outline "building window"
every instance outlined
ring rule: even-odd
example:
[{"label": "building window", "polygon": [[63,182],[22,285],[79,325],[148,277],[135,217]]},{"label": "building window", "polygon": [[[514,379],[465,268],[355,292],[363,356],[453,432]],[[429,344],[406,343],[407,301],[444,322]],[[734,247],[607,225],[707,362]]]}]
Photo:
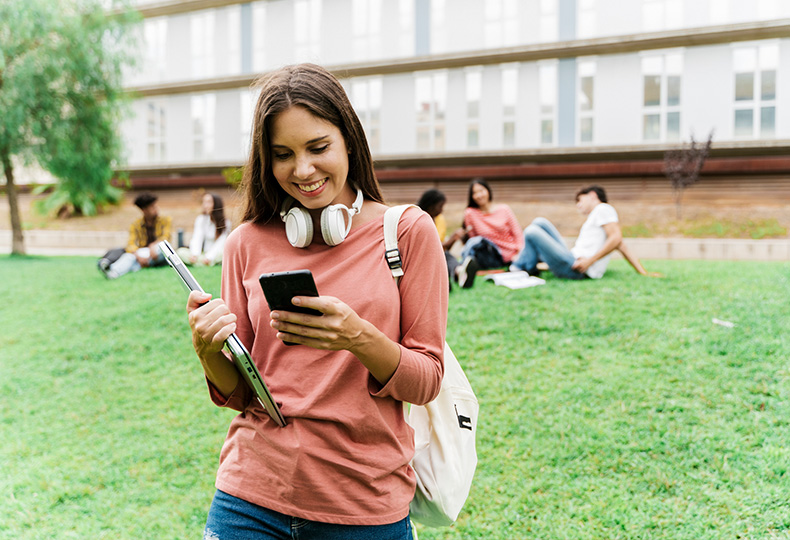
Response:
[{"label": "building window", "polygon": [[269,33],[266,31],[267,17],[267,2],[255,2],[252,7],[252,16],[253,20],[252,25],[253,69],[257,72],[265,71],[267,67],[267,56],[266,37]]},{"label": "building window", "polygon": [[432,0],[430,3],[430,52],[434,54],[446,52],[448,50],[447,31],[446,0]]},{"label": "building window", "polygon": [[216,96],[213,94],[204,94],[202,95],[193,95],[191,99],[191,109],[193,144],[193,158],[197,160],[208,160],[214,158],[215,122],[215,110]]},{"label": "building window", "polygon": [[557,142],[555,136],[557,93],[557,62],[541,63],[538,68],[539,84],[540,116],[540,141],[541,145],[553,145]]},{"label": "building window", "polygon": [[314,62],[320,61],[321,45],[322,9],[322,4],[321,0],[294,0],[294,43],[295,47],[294,52],[297,62],[313,61]]},{"label": "building window", "polygon": [[487,0],[485,3],[485,14],[484,43],[486,48],[496,48],[517,45],[519,36],[518,33],[518,4],[516,0]]},{"label": "building window", "polygon": [[255,105],[260,94],[261,90],[258,88],[251,91],[243,91],[239,94],[240,98],[240,132],[241,136],[240,143],[240,148],[242,148],[242,156],[248,156],[251,149],[252,128]]},{"label": "building window", "polygon": [[558,0],[540,0],[540,42],[553,42],[558,40],[559,34]]},{"label": "building window", "polygon": [[215,76],[214,65],[214,60],[215,16],[214,12],[210,10],[193,13],[190,20],[191,44],[191,73],[194,78],[203,78]]},{"label": "building window", "polygon": [[398,51],[401,56],[410,56],[415,54],[415,23],[414,4],[413,0],[399,0],[399,36]]},{"label": "building window", "polygon": [[221,39],[225,40],[227,44],[227,56],[223,58],[220,66],[221,74],[236,74],[241,73],[241,7],[237,5],[224,8],[224,20],[220,33]]},{"label": "building window", "polygon": [[165,79],[167,75],[166,64],[166,54],[163,53],[167,50],[167,17],[158,17],[160,18],[147,19],[144,21],[143,32],[145,43],[145,57],[143,65],[145,72],[145,76],[146,80],[160,81]]},{"label": "building window", "polygon": [[447,76],[445,72],[438,72],[429,74],[421,74],[416,76],[416,111],[417,149],[422,151],[441,150],[445,149],[445,119],[447,96]]},{"label": "building window", "polygon": [[683,0],[643,0],[642,9],[642,25],[643,31],[659,31],[669,29],[680,28],[683,24]]},{"label": "building window", "polygon": [[374,78],[354,79],[351,83],[351,98],[356,112],[360,119],[364,127],[369,146],[372,152],[376,152],[380,150],[381,130],[381,122],[380,124],[382,97],[382,81],[381,77],[372,77]]},{"label": "building window", "polygon": [[381,42],[382,0],[353,0],[352,22],[353,34],[353,57],[355,61],[381,58]]},{"label": "building window", "polygon": [[597,32],[596,0],[578,0],[578,14],[577,37],[580,38],[589,38],[595,36]]},{"label": "building window", "polygon": [[517,67],[503,67],[501,72],[502,90],[503,139],[503,147],[507,148],[511,148],[515,146],[516,117],[516,104],[518,92],[518,71]]},{"label": "building window", "polygon": [[778,46],[773,44],[756,47],[741,48],[734,50],[734,135],[738,138],[775,138],[776,100],[776,83],[778,60]]},{"label": "building window", "polygon": [[146,133],[147,155],[148,162],[163,162],[166,158],[166,112],[164,100],[151,100],[147,102],[147,129]]},{"label": "building window", "polygon": [[591,61],[579,62],[578,69],[578,94],[579,142],[584,143],[592,143],[594,136],[594,82],[596,67],[595,62]]},{"label": "building window", "polygon": [[466,144],[467,148],[479,148],[480,144],[480,110],[482,90],[482,72],[479,67],[467,70],[465,74],[466,114]]},{"label": "building window", "polygon": [[680,133],[681,76],[682,72],[682,54],[668,54],[666,55],[642,58],[643,87],[643,141],[680,141]]}]

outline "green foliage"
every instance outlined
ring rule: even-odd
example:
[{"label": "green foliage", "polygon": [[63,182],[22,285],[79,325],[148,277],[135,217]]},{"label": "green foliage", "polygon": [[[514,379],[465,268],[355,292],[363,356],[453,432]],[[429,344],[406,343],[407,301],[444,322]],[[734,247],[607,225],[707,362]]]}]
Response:
[{"label": "green foliage", "polygon": [[230,167],[222,170],[222,174],[228,184],[235,187],[239,187],[241,185],[243,178],[243,167]]},{"label": "green foliage", "polygon": [[634,225],[623,226],[623,235],[627,237],[682,236],[693,238],[747,238],[756,239],[783,238],[788,235],[788,229],[775,218],[761,219],[749,219],[743,220],[706,217],[697,220],[685,219],[665,225],[639,223]]},{"label": "green foliage", "polygon": [[106,14],[100,0],[4,0],[0,5],[0,57],[0,151],[36,162],[59,179],[48,205],[53,209],[67,204],[78,213],[93,215],[101,205],[118,202],[121,192],[110,184],[114,169],[121,158],[122,144],[117,128],[126,110],[127,99],[122,91],[122,69],[134,61],[130,52],[136,49],[130,30],[136,17],[125,12],[113,16]]},{"label": "green foliage", "polygon": [[[623,260],[615,260],[603,280],[563,281],[548,276],[545,286],[515,291],[478,281],[474,288],[451,293],[448,337],[482,403],[478,439],[479,464],[472,492],[459,522],[447,529],[419,529],[420,540],[609,539],[768,539],[790,537],[790,448],[790,384],[787,293],[790,286],[790,263],[683,261],[650,261],[647,268],[666,274],[664,280],[639,277]],[[0,314],[0,425],[5,436],[0,439],[0,538],[178,539],[199,537],[210,501],[220,447],[233,413],[211,406],[198,363],[192,351],[184,307],[186,294],[169,268],[148,269],[112,282],[103,279],[90,258],[0,257],[0,288],[7,302]],[[220,268],[195,268],[196,277],[209,291],[218,292]],[[713,318],[735,322],[733,329],[713,323]]]},{"label": "green foliage", "polygon": [[699,223],[684,229],[683,234],[690,237],[747,238],[757,239],[782,237],[786,237],[788,233],[787,228],[780,225],[776,218],[769,219],[747,220],[744,222],[737,222],[726,220],[711,220]]}]

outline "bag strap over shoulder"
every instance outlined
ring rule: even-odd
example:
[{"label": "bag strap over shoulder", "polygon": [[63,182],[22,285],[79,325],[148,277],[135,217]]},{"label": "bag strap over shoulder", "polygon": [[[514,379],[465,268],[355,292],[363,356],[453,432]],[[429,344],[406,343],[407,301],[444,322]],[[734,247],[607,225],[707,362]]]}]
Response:
[{"label": "bag strap over shoulder", "polygon": [[398,278],[404,275],[402,267],[402,260],[398,246],[397,230],[400,219],[403,214],[408,208],[418,206],[411,204],[406,204],[388,208],[384,217],[384,224],[385,256],[386,260],[394,278]]}]

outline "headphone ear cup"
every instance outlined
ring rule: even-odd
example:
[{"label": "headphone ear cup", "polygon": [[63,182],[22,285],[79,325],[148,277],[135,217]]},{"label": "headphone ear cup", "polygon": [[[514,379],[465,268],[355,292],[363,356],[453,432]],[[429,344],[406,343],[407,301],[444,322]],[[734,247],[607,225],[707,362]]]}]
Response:
[{"label": "headphone ear cup", "polygon": [[285,223],[286,235],[289,242],[293,247],[302,248],[309,246],[312,240],[313,234],[313,224],[312,219],[308,213],[298,207],[295,207],[290,209],[283,219]]},{"label": "headphone ear cup", "polygon": [[326,244],[330,246],[336,246],[344,241],[347,233],[347,228],[342,209],[342,205],[333,205],[324,209],[321,214],[321,228],[322,236]]}]

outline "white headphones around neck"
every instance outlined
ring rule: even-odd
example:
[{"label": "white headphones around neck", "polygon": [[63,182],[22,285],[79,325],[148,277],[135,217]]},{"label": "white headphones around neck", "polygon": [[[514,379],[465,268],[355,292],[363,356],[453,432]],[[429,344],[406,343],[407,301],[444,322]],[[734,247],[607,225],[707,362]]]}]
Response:
[{"label": "white headphones around neck", "polygon": [[[353,216],[361,212],[363,201],[363,193],[358,188],[356,198],[351,209],[342,204],[329,205],[322,211],[320,220],[322,237],[325,243],[330,246],[336,246],[344,241],[350,230]],[[296,206],[289,209],[294,200],[290,195],[284,202],[281,209],[280,216],[285,225],[287,238],[290,244],[295,247],[304,248],[310,245],[313,237],[313,221],[309,213],[303,208]],[[348,214],[348,222],[346,225],[344,211]]]}]

